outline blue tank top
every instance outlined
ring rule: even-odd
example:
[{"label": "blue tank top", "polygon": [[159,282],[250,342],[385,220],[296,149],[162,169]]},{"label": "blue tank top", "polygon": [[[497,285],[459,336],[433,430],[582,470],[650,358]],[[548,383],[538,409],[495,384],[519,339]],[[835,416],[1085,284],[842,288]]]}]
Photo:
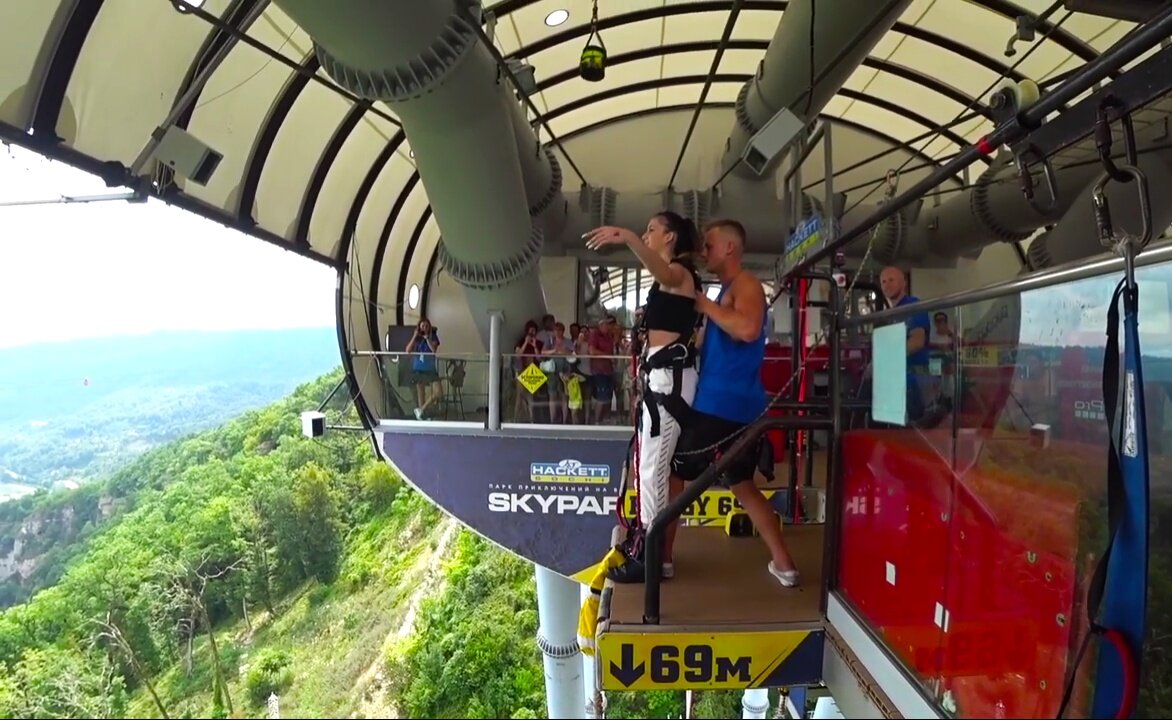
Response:
[{"label": "blue tank top", "polygon": [[[734,422],[751,423],[766,410],[767,396],[761,380],[761,371],[764,359],[766,333],[764,320],[758,337],[753,342],[744,342],[733,339],[715,323],[709,320],[705,328],[700,354],[700,376],[693,406],[695,410]],[[719,302],[729,287],[725,285],[715,302]]]}]

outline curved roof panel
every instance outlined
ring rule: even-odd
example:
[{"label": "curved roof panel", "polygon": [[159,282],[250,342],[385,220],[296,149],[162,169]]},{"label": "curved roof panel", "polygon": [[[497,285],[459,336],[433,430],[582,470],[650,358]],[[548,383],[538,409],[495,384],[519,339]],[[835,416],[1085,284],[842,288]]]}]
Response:
[{"label": "curved roof panel", "polygon": [[[154,130],[171,118],[224,157],[205,186],[147,164],[157,192],[170,202],[323,262],[366,264],[374,287],[393,283],[401,300],[411,278],[426,278],[439,235],[407,143],[387,105],[361,101],[336,87],[319,68],[309,37],[269,0],[203,0],[181,12],[169,0],[8,0],[0,30],[0,135],[124,185]],[[577,76],[578,56],[590,33],[590,0],[501,0],[484,4],[495,14],[494,40],[503,55],[533,64],[538,85],[534,100],[558,138],[570,138],[619,119],[694,105],[712,73],[705,101],[723,114],[754,71],[788,3],[778,0],[632,0],[604,4],[597,24],[610,56],[605,80],[589,84]],[[1082,65],[1125,35],[1134,24],[1066,10],[1050,0],[915,0],[822,112],[934,158],[947,156],[989,129],[982,104],[1002,77],[1030,77],[1045,85]],[[1017,15],[1046,15],[1033,42],[1017,42],[1015,56],[1005,56]],[[567,10],[565,22],[552,27],[545,21],[557,10]],[[566,167],[566,187],[577,190],[578,178]],[[730,17],[733,23],[727,44],[720,43]]]}]

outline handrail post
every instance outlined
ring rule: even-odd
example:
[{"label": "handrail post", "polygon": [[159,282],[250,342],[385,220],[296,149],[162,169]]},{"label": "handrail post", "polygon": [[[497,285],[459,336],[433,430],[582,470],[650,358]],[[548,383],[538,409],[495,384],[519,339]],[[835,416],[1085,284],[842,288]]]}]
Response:
[{"label": "handrail post", "polygon": [[489,310],[489,317],[490,321],[489,346],[488,409],[486,423],[486,428],[493,431],[500,430],[501,424],[501,383],[503,368],[503,363],[501,353],[501,336],[503,321],[503,313],[498,310]]},{"label": "handrail post", "polygon": [[842,364],[841,349],[841,320],[843,309],[842,295],[836,281],[832,278],[830,284],[831,321],[829,351],[831,361],[829,383],[831,428],[829,433],[826,466],[827,474],[824,498],[826,515],[823,554],[823,589],[820,599],[821,612],[826,615],[829,593],[836,585],[837,559],[838,554],[842,480],[840,476],[841,467],[842,398],[843,392],[841,373]]}]

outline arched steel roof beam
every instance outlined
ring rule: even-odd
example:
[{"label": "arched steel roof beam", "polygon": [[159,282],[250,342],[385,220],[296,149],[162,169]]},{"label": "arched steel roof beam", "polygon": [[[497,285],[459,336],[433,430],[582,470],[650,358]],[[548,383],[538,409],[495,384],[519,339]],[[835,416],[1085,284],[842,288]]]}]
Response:
[{"label": "arched steel roof beam", "polygon": [[[707,74],[659,78],[609,89],[595,94],[582,97],[568,103],[556,107],[547,112],[545,117],[551,120],[594,103],[641,91],[692,84],[700,85],[708,78]],[[950,130],[913,111],[890,101],[860,92],[843,88],[838,94],[845,97],[889,111],[930,130],[937,131],[944,137],[961,147],[971,144]],[[753,76],[749,74],[736,73],[734,74],[718,74],[712,78],[714,83],[744,83]],[[982,158],[988,163],[988,159]]]},{"label": "arched steel roof beam", "polygon": [[266,161],[282,125],[295,105],[300,94],[319,67],[319,61],[316,54],[311,50],[301,63],[301,68],[307,72],[294,73],[290,76],[278,98],[270,108],[269,112],[256,137],[249,157],[245,165],[246,173],[241,186],[237,209],[237,214],[242,225],[256,225],[252,214],[253,208]]},{"label": "arched steel roof beam", "polygon": [[56,135],[56,126],[64,103],[67,90],[88,35],[103,5],[103,0],[79,0],[74,3],[73,9],[52,53],[52,57],[30,116],[31,120],[28,128],[41,144],[60,143],[63,139]]},{"label": "arched steel roof beam", "polygon": [[[970,106],[989,117],[988,107],[962,91],[939,80],[897,63],[869,56],[861,62],[864,66],[894,75],[941,95],[963,106]],[[608,57],[607,61],[608,67],[618,66],[624,63],[691,52],[714,51],[720,42],[714,40],[655,46]],[[541,92],[547,89],[578,78],[578,70],[574,68],[557,74],[537,83],[535,92]],[[769,40],[730,40],[725,50],[766,50]]]},{"label": "arched steel roof beam", "polygon": [[353,105],[336,129],[325,149],[318,159],[298,210],[293,242],[302,247],[310,247],[309,234],[312,219],[319,197],[332,166],[352,133],[370,107],[371,102],[360,102]]},{"label": "arched steel roof beam", "polygon": [[[644,20],[683,14],[729,10],[732,5],[731,0],[709,0],[643,10],[600,18],[597,29],[602,30]],[[1069,32],[1060,28],[1053,30],[1053,23],[1047,21],[1039,24],[1039,34],[1050,32],[1049,39],[1085,61],[1093,60],[1098,54],[1093,48]],[[508,55],[523,57],[571,39],[588,35],[590,31],[589,24],[570,28]],[[1011,29],[1017,16],[1026,14],[1037,19],[1037,14],[1003,0],[965,0],[1008,19],[1007,29]],[[967,49],[969,53],[991,59],[967,46],[905,23],[897,23],[893,30],[924,39],[933,37]],[[486,9],[494,12],[498,19],[535,4],[541,0],[504,0]],[[745,0],[741,9],[784,12],[788,4],[785,0]],[[554,38],[558,39],[545,46],[545,42]]]}]

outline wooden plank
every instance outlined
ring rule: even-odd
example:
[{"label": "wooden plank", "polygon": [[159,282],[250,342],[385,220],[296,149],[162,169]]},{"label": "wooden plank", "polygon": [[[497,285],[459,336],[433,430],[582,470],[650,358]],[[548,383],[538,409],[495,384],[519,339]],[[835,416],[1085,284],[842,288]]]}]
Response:
[{"label": "wooden plank", "polygon": [[[675,577],[662,582],[660,626],[754,625],[766,626],[819,622],[824,525],[786,525],[784,532],[787,547],[802,574],[801,587],[785,589],[768,571],[769,553],[760,537],[733,538],[717,527],[681,527],[677,533],[674,555]],[[610,618],[612,625],[642,623],[644,595],[642,584],[614,584]]]}]

